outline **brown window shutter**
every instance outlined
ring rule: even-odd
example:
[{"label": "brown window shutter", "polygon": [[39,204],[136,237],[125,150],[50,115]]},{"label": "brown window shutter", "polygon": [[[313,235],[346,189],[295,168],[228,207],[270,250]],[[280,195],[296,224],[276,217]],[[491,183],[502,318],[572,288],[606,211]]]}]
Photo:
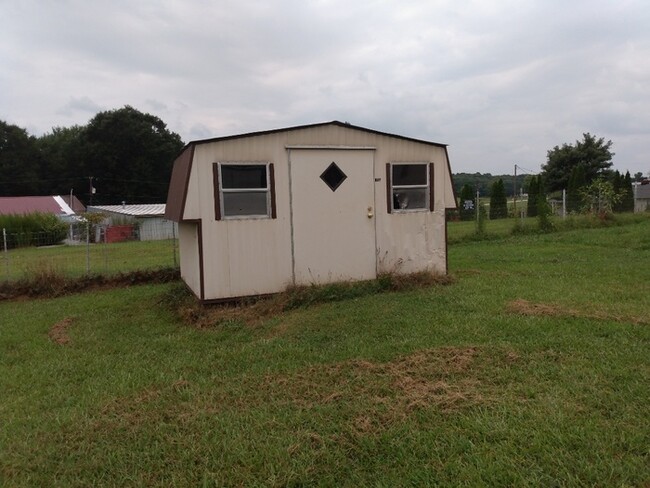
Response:
[{"label": "brown window shutter", "polygon": [[390,163],[386,163],[386,189],[387,207],[387,211],[389,214],[392,213],[392,201],[391,178],[391,167]]},{"label": "brown window shutter", "polygon": [[435,209],[434,190],[434,163],[429,163],[429,209],[432,213]]},{"label": "brown window shutter", "polygon": [[269,167],[269,181],[270,189],[271,211],[271,218],[276,220],[277,216],[276,203],[275,182],[274,169],[274,164],[270,162]]},{"label": "brown window shutter", "polygon": [[215,220],[222,220],[221,210],[220,199],[219,174],[219,167],[218,163],[213,163],[213,188],[214,200],[215,216]]}]

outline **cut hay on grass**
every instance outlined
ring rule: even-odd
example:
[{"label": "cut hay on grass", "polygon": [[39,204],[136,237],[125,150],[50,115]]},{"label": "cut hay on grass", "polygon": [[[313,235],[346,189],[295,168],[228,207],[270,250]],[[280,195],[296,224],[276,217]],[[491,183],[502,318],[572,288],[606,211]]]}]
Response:
[{"label": "cut hay on grass", "polygon": [[539,303],[534,303],[521,299],[507,303],[506,309],[510,313],[527,316],[542,316],[563,317],[582,318],[634,324],[635,325],[650,325],[650,319],[643,317],[612,314],[604,311],[586,312],[558,305]]},{"label": "cut hay on grass", "polygon": [[355,435],[376,435],[396,424],[404,422],[418,411],[432,409],[446,413],[478,405],[486,405],[499,395],[479,378],[484,368],[499,367],[499,362],[509,362],[514,353],[488,354],[476,347],[443,347],[421,350],[383,363],[357,359],[328,364],[315,365],[287,374],[271,374],[243,377],[235,389],[228,389],[218,382],[209,391],[197,389],[193,384],[185,380],[179,380],[167,385],[153,385],[128,397],[116,398],[103,406],[93,424],[94,429],[108,433],[121,428],[138,429],[147,424],[163,421],[184,424],[208,415],[222,415],[227,411],[245,412],[259,408],[290,409],[303,412],[325,408],[337,412],[348,425],[348,430]]}]

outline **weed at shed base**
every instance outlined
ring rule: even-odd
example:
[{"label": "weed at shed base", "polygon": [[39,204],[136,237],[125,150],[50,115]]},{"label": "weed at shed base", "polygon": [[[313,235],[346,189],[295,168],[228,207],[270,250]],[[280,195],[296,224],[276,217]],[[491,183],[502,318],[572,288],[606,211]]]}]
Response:
[{"label": "weed at shed base", "polygon": [[269,318],[291,310],[309,307],[315,305],[353,299],[380,293],[406,291],[435,286],[452,284],[455,280],[451,275],[442,275],[429,272],[419,272],[409,274],[383,273],[375,280],[352,282],[348,281],[320,285],[290,286],[283,292],[271,295],[244,298],[217,304],[200,304],[183,283],[172,289],[164,300],[183,322],[197,328],[206,328],[233,323],[242,323],[248,325],[255,325]]}]

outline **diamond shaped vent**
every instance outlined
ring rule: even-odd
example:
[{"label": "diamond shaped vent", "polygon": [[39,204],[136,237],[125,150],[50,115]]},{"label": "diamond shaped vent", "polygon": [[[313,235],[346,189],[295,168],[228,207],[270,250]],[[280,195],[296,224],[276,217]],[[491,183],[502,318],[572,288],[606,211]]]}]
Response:
[{"label": "diamond shaped vent", "polygon": [[324,172],[319,176],[331,190],[334,191],[340,186],[347,177],[345,174],[338,166],[335,162],[332,162]]}]

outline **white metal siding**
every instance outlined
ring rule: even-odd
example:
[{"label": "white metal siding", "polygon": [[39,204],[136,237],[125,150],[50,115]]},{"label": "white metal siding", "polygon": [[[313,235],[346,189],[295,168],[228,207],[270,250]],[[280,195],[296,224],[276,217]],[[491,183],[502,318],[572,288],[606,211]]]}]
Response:
[{"label": "white metal siding", "polygon": [[[411,272],[423,270],[430,270],[444,273],[446,268],[445,219],[445,208],[455,206],[451,181],[444,148],[338,126],[322,126],[313,128],[198,144],[195,150],[184,215],[186,219],[201,219],[203,224],[205,280],[205,299],[215,299],[281,291],[293,281],[292,270],[288,146],[327,146],[374,147],[375,196],[374,211],[376,222],[376,245],[377,267],[379,271]],[[212,164],[221,161],[256,161],[274,163],[277,219],[215,220]],[[404,214],[386,213],[386,162],[434,162],[434,187],[435,211]],[[326,212],[328,209],[312,208],[311,212]],[[187,251],[182,246],[181,257]]]},{"label": "white metal siding", "polygon": [[194,222],[180,222],[178,225],[179,234],[180,258],[181,276],[193,292],[200,297],[200,264],[198,224]]}]

